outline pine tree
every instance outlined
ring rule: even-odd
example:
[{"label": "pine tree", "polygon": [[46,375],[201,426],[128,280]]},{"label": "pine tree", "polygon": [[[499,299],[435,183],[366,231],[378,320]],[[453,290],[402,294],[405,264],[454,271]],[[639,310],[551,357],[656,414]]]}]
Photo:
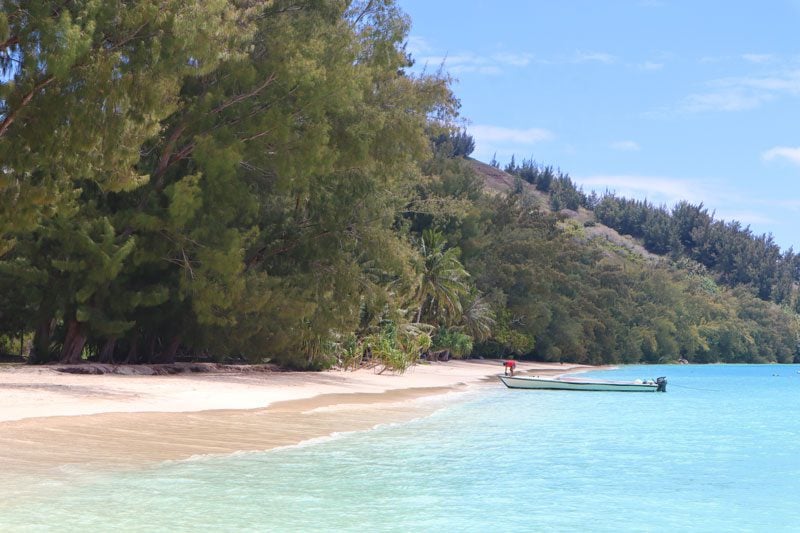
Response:
[{"label": "pine tree", "polygon": [[[421,161],[429,156],[428,130],[449,128],[457,106],[445,78],[412,75],[403,71],[410,64],[402,48],[409,22],[391,1],[318,4],[288,10],[282,1],[235,8],[223,2],[188,6],[175,1],[156,12],[142,3],[120,12],[122,27],[104,25],[110,36],[138,20],[148,32],[132,27],[126,49],[137,58],[112,70],[101,91],[124,102],[105,115],[91,106],[82,115],[77,104],[54,119],[86,124],[85,131],[64,134],[71,144],[100,142],[99,151],[81,159],[58,151],[37,154],[37,160],[58,169],[41,188],[49,194],[28,222],[13,219],[18,246],[6,259],[9,285],[27,275],[34,278],[28,324],[38,331],[36,357],[74,362],[89,353],[107,361],[170,361],[179,350],[282,358],[299,366],[318,365],[337,336],[357,328],[364,302],[402,300],[397,288],[410,284],[412,247],[394,224],[412,196]],[[19,114],[39,112],[50,95],[37,93]],[[6,139],[18,141],[29,134],[26,122],[15,120]],[[102,56],[103,48],[87,37],[86,57]],[[137,85],[137,72],[148,74],[148,86]],[[22,160],[13,162],[13,172],[25,173]],[[68,66],[71,79],[84,71]],[[96,93],[72,95],[85,101]]]},{"label": "pine tree", "polygon": [[0,159],[4,164],[0,177],[0,257],[12,248],[15,234],[33,229],[42,216],[52,216],[61,204],[74,201],[74,184],[82,179],[95,182],[105,191],[129,190],[145,183],[149,177],[137,168],[142,143],[159,135],[161,121],[174,111],[183,77],[197,75],[214,68],[243,30],[231,3],[221,1],[198,3],[181,0],[143,0],[135,2],[82,0],[73,2],[20,0],[0,4],[0,140]]}]

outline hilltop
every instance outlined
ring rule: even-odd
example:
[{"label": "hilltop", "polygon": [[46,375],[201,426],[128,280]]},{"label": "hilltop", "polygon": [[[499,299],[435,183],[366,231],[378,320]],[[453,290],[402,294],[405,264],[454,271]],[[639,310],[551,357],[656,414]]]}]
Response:
[{"label": "hilltop", "polygon": [[[640,241],[629,235],[623,235],[614,229],[598,222],[593,211],[579,205],[577,211],[565,208],[558,211],[558,215],[565,221],[564,225],[574,228],[582,227],[581,232],[589,239],[595,238],[602,239],[621,250],[636,254],[649,261],[659,261],[660,257],[647,251]],[[529,194],[535,198],[537,207],[548,212],[553,212],[550,201],[550,195],[538,190],[531,184],[501,169],[475,159],[468,158],[470,166],[483,181],[485,191],[489,194],[506,194],[514,188],[517,183]]]}]

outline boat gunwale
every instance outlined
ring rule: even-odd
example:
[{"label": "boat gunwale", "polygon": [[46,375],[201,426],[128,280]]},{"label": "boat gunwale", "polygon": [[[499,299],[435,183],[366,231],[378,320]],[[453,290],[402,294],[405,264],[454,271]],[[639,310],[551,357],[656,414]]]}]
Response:
[{"label": "boat gunwale", "polygon": [[[579,378],[576,380],[547,377],[531,376],[515,376],[499,375],[500,380],[509,388],[549,390],[546,387],[534,387],[514,386],[513,380],[518,380],[522,382],[529,382],[562,385],[566,385],[566,388],[551,388],[550,390],[587,390],[587,387],[600,386],[610,386],[620,391],[643,392],[657,391],[658,384],[626,382],[603,380],[582,380]],[[507,379],[512,380],[512,383],[507,383]],[[603,390],[596,390],[599,392],[606,392]]]},{"label": "boat gunwale", "polygon": [[[585,378],[569,377],[563,377],[559,376],[554,378],[549,378],[554,381],[579,384],[582,383],[603,384],[618,385],[647,385],[658,386],[654,379],[652,383],[643,381],[641,383],[637,383],[634,381],[612,380],[605,380]],[[548,380],[548,378],[536,376],[504,376],[507,377],[531,378],[541,380]]]}]

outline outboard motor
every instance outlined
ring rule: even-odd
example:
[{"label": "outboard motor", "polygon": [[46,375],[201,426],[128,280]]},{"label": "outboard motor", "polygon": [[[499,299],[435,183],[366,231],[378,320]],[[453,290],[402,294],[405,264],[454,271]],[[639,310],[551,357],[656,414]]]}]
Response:
[{"label": "outboard motor", "polygon": [[658,377],[656,381],[657,387],[657,392],[666,392],[667,382],[667,381],[666,377]]}]

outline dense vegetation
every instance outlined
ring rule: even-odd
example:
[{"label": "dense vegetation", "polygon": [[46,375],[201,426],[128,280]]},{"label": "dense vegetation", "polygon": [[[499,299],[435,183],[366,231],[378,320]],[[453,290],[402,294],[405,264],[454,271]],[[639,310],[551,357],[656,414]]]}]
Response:
[{"label": "dense vegetation", "polygon": [[[299,368],[357,364],[365,353],[390,368],[403,369],[422,353],[528,357],[579,362],[752,361],[792,361],[798,348],[796,256],[736,225],[716,221],[702,207],[680,204],[672,212],[641,202],[583,194],[564,173],[526,161],[506,169],[520,178],[508,193],[489,194],[469,158],[475,142],[458,124],[458,104],[443,74],[412,74],[404,45],[410,23],[391,0],[347,1],[137,1],[3,2],[0,17],[0,346],[27,353],[29,361],[171,362],[180,357],[272,361]],[[603,223],[639,240],[662,259],[650,259],[560,213],[588,209]]]},{"label": "dense vegetation", "polygon": [[[604,361],[665,361],[679,356],[695,362],[792,362],[798,355],[799,260],[791,250],[782,253],[769,235],[756,236],[737,222],[716,221],[703,207],[681,202],[671,210],[642,201],[620,198],[609,192],[600,197],[593,193],[587,195],[564,173],[528,160],[517,166],[513,160],[505,169],[547,196],[549,207],[554,211],[588,209],[592,216],[582,225],[571,219],[562,225],[561,238],[571,234],[582,244],[577,248],[594,259],[556,262],[559,268],[566,266],[562,279],[580,279],[568,301],[574,306],[567,317],[583,317],[572,331],[558,331],[558,338],[552,340],[555,351],[549,355],[546,336],[538,335],[534,353],[545,358],[559,358],[570,337],[581,340],[570,349],[572,354],[586,351],[591,361],[598,353],[613,354],[600,357]],[[627,259],[624,239],[610,241],[599,232],[593,232],[596,221],[638,240],[647,251],[662,256],[647,260],[645,253],[629,253]],[[609,268],[616,262],[610,271],[623,269],[611,286],[616,300],[593,296],[610,285]],[[596,344],[597,332],[612,332],[617,344]],[[616,248],[618,257],[612,262],[607,250]],[[584,305],[573,305],[581,299],[588,300]],[[551,304],[558,298],[546,297]],[[580,264],[594,265],[589,270]],[[607,312],[612,319],[602,319]]]}]

